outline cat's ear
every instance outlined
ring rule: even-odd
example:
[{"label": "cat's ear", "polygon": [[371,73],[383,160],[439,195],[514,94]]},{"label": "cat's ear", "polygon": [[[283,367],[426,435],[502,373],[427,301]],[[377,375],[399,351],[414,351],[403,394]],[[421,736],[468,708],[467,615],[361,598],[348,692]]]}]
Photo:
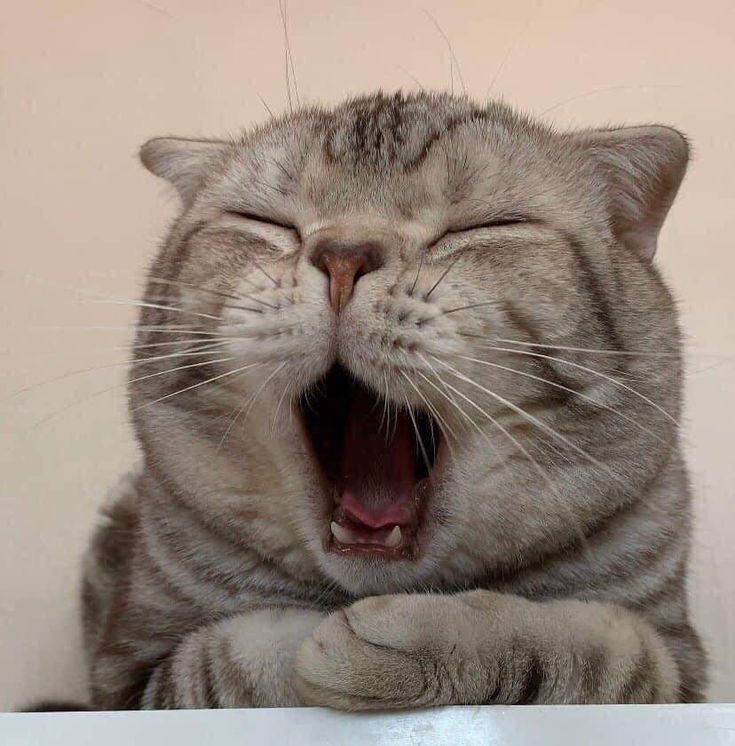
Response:
[{"label": "cat's ear", "polygon": [[652,259],[656,250],[658,234],[683,178],[689,157],[689,146],[684,136],[675,129],[663,126],[642,126],[578,133],[574,136],[592,159],[605,186],[613,231],[619,240],[646,259]]},{"label": "cat's ear", "polygon": [[198,140],[170,137],[159,137],[147,141],[141,148],[139,153],[141,162],[152,173],[168,181],[175,187],[186,207],[192,202],[204,179],[209,170],[218,163],[231,145],[227,142],[212,140]]}]

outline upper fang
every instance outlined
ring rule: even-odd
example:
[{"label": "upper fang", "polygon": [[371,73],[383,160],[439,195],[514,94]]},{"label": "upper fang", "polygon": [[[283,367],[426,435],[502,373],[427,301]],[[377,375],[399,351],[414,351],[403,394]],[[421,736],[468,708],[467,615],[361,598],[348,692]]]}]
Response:
[{"label": "upper fang", "polygon": [[400,526],[396,525],[389,534],[386,538],[384,542],[385,546],[390,548],[394,548],[400,545],[402,541],[402,532]]}]

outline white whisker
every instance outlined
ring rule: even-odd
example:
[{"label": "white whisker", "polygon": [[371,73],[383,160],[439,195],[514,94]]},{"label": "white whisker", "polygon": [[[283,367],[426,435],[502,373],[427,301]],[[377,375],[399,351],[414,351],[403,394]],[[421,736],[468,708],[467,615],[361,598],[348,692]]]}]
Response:
[{"label": "white whisker", "polygon": [[240,296],[236,295],[199,287],[199,286],[183,281],[166,279],[153,276],[149,276],[149,281],[154,284],[161,284],[193,290],[197,292],[213,295],[217,297],[232,300],[241,300]]},{"label": "white whisker", "polygon": [[573,450],[599,468],[607,473],[617,481],[621,478],[607,465],[601,462],[541,420],[527,412],[512,402],[478,383],[455,368],[439,358],[432,356],[441,365],[449,370],[454,376],[479,389],[539,428],[543,430],[557,440]]},{"label": "white whisker", "polygon": [[485,306],[497,306],[499,304],[495,301],[488,301],[486,302],[481,302],[470,304],[464,306],[452,308],[442,312],[438,314],[438,316],[447,315],[458,312]]},{"label": "white whisker", "polygon": [[575,352],[609,355],[652,357],[679,357],[679,353],[665,352],[650,352],[644,351],[603,349],[576,347],[545,344],[501,338],[497,338],[497,342],[508,344],[514,344],[526,347],[533,347]]},{"label": "white whisker", "polygon": [[264,363],[252,363],[226,372],[203,381],[192,385],[145,403],[136,407],[130,411],[133,412],[149,407],[175,396],[219,380],[232,375],[244,372],[254,367],[258,367]]},{"label": "white whisker", "polygon": [[272,378],[285,367],[287,361],[282,361],[261,384],[255,392],[245,402],[236,412],[225,431],[217,447],[218,452],[224,443],[227,436],[244,411],[244,417],[246,420],[250,410],[255,403],[259,395]]},{"label": "white whisker", "polygon": [[[279,399],[276,407],[274,412],[273,423],[273,429],[275,430],[278,418],[279,411],[283,403],[291,388],[289,382],[285,382],[284,389]],[[291,412],[291,409],[288,410]]]},{"label": "white whisker", "polygon": [[83,397],[77,399],[43,417],[32,425],[29,431],[41,426],[52,419],[76,406],[84,403],[103,394],[112,392],[119,389],[140,381],[159,376],[176,372],[187,369],[231,361],[235,359],[234,357],[229,357],[189,364],[156,372],[127,380],[118,384],[95,391]]},{"label": "white whisker", "polygon": [[483,344],[483,348],[502,352],[539,358],[557,362],[578,369],[582,370],[607,381],[628,391],[653,407],[661,413],[674,424],[678,426],[678,421],[673,416],[657,403],[635,389],[609,375],[583,365],[568,360],[545,354],[509,348]]},{"label": "white whisker", "polygon": [[663,444],[668,445],[667,441],[629,416],[610,406],[598,401],[591,397],[574,389],[533,374],[503,365],[463,355],[457,355],[462,359],[482,365],[499,369],[541,382],[545,384],[572,394],[583,400],[588,402],[599,408],[609,411],[629,422],[643,431]]},{"label": "white whisker", "polygon": [[[567,513],[572,520],[577,537],[585,553],[589,552],[587,538],[579,527],[578,522],[546,470],[536,461],[522,443],[495,419],[472,400],[450,384],[446,382],[446,386],[452,390],[486,418],[506,436],[532,465],[546,483],[557,499],[559,507]],[[477,431],[493,448],[497,452],[486,433],[469,417],[470,422]]]},{"label": "white whisker", "polygon": [[195,351],[186,351],[170,353],[163,355],[158,355],[133,359],[118,364],[128,364],[132,366],[140,364],[145,364],[162,360],[174,358],[189,357],[210,354],[222,354],[221,346],[227,343],[224,341],[217,341],[215,342],[207,342],[206,346],[202,347]]},{"label": "white whisker", "polygon": [[424,296],[424,300],[428,300],[431,295],[441,283],[445,278],[461,257],[461,254],[458,254],[455,258],[445,269],[438,279],[430,289]]},{"label": "white whisker", "polygon": [[209,314],[182,309],[175,306],[139,301],[119,299],[86,299],[81,301],[83,303],[107,304],[116,305],[123,305],[161,310],[191,315],[216,321],[222,321],[221,317]]},{"label": "white whisker", "polygon": [[432,471],[430,461],[417,424],[414,414],[407,397],[403,395],[406,408],[409,415],[425,467],[430,477],[431,477]]},{"label": "white whisker", "polygon": [[82,327],[60,326],[36,327],[32,328],[33,331],[50,332],[97,331],[122,331],[126,332],[135,331],[139,331],[149,333],[160,333],[177,334],[199,336],[210,336],[214,337],[221,336],[218,332],[198,330],[191,329],[191,326],[179,325],[142,325],[133,324],[126,326],[86,326]]},{"label": "white whisker", "polygon": [[463,95],[467,93],[465,83],[458,60],[454,52],[453,47],[447,35],[432,14],[427,10],[423,11],[431,21],[445,42],[450,58],[450,91],[453,96],[454,92],[454,70],[456,67]]},{"label": "white whisker", "polygon": [[[429,367],[432,373],[445,389],[444,391],[439,388],[422,372],[417,370],[416,372],[444,398],[448,401],[467,423],[476,428],[476,424],[455,400],[452,395],[450,390],[450,386],[436,371],[423,356],[421,356],[424,361]],[[494,453],[500,458],[500,455],[496,447],[489,438],[485,435],[485,439]]]},{"label": "white whisker", "polygon": [[416,385],[411,380],[404,370],[399,371],[403,377],[415,391],[439,425],[440,428],[444,434],[445,440],[450,448],[451,451],[451,445],[450,440],[447,436],[445,429],[456,439],[458,439],[456,435],[443,417]]},{"label": "white whisker", "polygon": [[41,387],[83,374],[114,368],[126,367],[134,365],[138,362],[145,363],[175,358],[213,354],[222,354],[223,350],[219,349],[211,349],[211,345],[219,345],[223,342],[211,343],[207,342],[207,348],[196,352],[176,353],[145,358],[137,360],[133,359],[83,368],[65,372],[56,376],[29,384],[11,393],[0,401],[4,402]]}]

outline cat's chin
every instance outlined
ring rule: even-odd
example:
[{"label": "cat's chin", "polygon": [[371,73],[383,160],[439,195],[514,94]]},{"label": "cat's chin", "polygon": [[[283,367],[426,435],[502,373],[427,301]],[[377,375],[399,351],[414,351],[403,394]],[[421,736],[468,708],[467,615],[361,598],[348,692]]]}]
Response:
[{"label": "cat's chin", "polygon": [[337,364],[302,398],[301,407],[304,437],[309,447],[325,500],[324,550],[331,554],[360,559],[413,562],[420,559],[428,511],[445,458],[441,431],[429,412],[393,405],[362,383],[342,365]]}]

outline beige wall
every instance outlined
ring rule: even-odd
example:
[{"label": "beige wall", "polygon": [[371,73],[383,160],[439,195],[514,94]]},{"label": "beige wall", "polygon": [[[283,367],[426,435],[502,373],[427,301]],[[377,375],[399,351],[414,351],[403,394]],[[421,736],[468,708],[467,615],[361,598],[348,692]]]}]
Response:
[{"label": "beige wall", "polygon": [[[75,288],[117,298],[136,297],[143,268],[175,206],[165,189],[136,165],[135,148],[150,135],[175,132],[194,135],[231,133],[266,116],[259,95],[276,111],[285,107],[283,44],[276,0],[3,0],[0,30],[0,204],[0,306],[2,317],[0,544],[0,710],[41,695],[84,695],[76,599],[79,556],[103,493],[136,459],[119,388],[80,402],[89,393],[120,384],[131,312],[126,306],[81,304]],[[731,0],[473,0],[290,1],[289,24],[301,99],[327,101],[377,87],[398,88],[448,86],[448,51],[422,8],[430,9],[451,39],[469,92],[481,99],[494,79],[491,92],[561,125],[661,121],[679,125],[694,141],[694,163],[662,237],[659,262],[678,295],[691,348],[686,435],[697,497],[692,603],[713,658],[712,699],[735,699],[735,515],[733,459],[733,363],[704,353],[733,357],[735,350],[733,283],[735,219],[735,100],[733,96],[735,5]],[[64,379],[8,400],[5,395],[33,381],[96,365],[110,367]],[[70,403],[68,408],[39,426],[33,423]]]}]

